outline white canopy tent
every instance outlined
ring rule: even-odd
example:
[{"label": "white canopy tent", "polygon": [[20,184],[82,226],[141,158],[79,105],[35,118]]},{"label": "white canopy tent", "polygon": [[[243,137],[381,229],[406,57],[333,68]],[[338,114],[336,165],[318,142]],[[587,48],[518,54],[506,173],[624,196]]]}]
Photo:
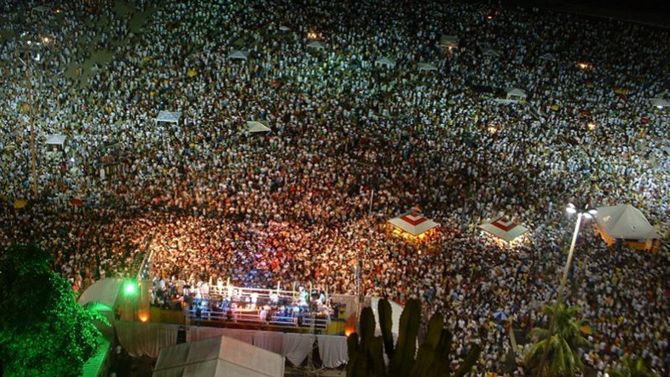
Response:
[{"label": "white canopy tent", "polygon": [[164,348],[160,352],[152,377],[284,377],[284,358],[280,355],[232,338],[221,336]]},{"label": "white canopy tent", "polygon": [[162,122],[169,123],[179,123],[179,121],[181,117],[181,112],[173,112],[162,110],[160,110],[158,116],[154,119],[158,123]]},{"label": "white canopy tent", "polygon": [[436,71],[437,69],[438,68],[434,65],[430,63],[426,63],[422,62],[417,64],[417,67],[420,72],[427,71]]},{"label": "white canopy tent", "polygon": [[440,226],[440,224],[433,221],[433,220],[426,218],[415,209],[413,209],[405,213],[388,221],[391,225],[400,230],[413,236],[418,236],[432,229]]},{"label": "white canopy tent", "polygon": [[485,231],[507,242],[510,242],[529,231],[527,228],[510,220],[503,216],[502,216],[492,221],[484,223],[478,226]]},{"label": "white canopy tent", "polygon": [[381,57],[375,61],[375,64],[380,66],[384,66],[391,69],[395,67],[396,66],[396,62],[395,60],[388,57]]},{"label": "white canopy tent", "polygon": [[263,133],[269,132],[272,130],[271,129],[262,123],[258,121],[247,121],[246,124],[245,129],[248,134]]},{"label": "white canopy tent", "polygon": [[641,241],[659,239],[660,237],[655,229],[648,221],[641,211],[629,204],[622,205],[603,207],[598,208],[595,217],[598,225],[602,231],[606,232],[608,236],[614,239],[631,240],[636,240]]},{"label": "white canopy tent", "polygon": [[667,100],[663,98],[657,98],[651,98],[650,100],[650,104],[651,102],[652,106],[659,108],[659,109],[668,108],[670,107],[670,101]]},{"label": "white canopy tent", "polygon": [[235,50],[231,52],[230,52],[228,56],[228,59],[233,60],[246,60],[248,59],[249,51]]},{"label": "white canopy tent", "polygon": [[60,146],[61,148],[64,144],[67,136],[60,134],[48,134],[50,135],[46,135],[46,144],[49,145]]},{"label": "white canopy tent", "polygon": [[517,88],[512,88],[507,91],[506,98],[509,100],[521,101],[525,101],[527,97],[527,95],[525,91],[521,89]]},{"label": "white canopy tent", "polygon": [[443,35],[440,40],[440,46],[444,48],[458,48],[459,46],[459,40],[458,36],[454,35]]},{"label": "white canopy tent", "polygon": [[97,303],[105,305],[112,309],[116,302],[123,280],[115,278],[104,278],[106,279],[99,280],[95,282],[82,293],[78,300],[79,304],[84,305],[91,303]]},{"label": "white canopy tent", "polygon": [[306,46],[309,48],[320,50],[321,50],[325,49],[325,45],[322,42],[314,40],[309,42],[308,42]]}]

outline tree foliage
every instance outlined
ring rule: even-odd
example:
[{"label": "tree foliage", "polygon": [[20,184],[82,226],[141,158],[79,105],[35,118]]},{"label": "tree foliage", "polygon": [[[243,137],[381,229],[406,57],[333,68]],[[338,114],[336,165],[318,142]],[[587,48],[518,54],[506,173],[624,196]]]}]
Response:
[{"label": "tree foliage", "polygon": [[582,335],[580,329],[585,323],[578,319],[579,311],[577,307],[561,304],[545,305],[544,311],[549,319],[549,328],[543,328],[538,327],[531,330],[530,337],[535,340],[525,357],[525,365],[531,372],[533,376],[544,377],[574,377],[577,371],[582,370],[583,366],[578,349],[589,344]]},{"label": "tree foliage", "polygon": [[21,245],[8,248],[0,260],[0,302],[4,310],[0,312],[0,362],[5,376],[40,377],[55,376],[72,377],[81,375],[82,367],[86,360],[93,355],[98,345],[99,332],[93,323],[93,319],[101,319],[82,307],[75,301],[73,292],[67,281],[60,275],[49,269],[51,258],[48,253],[32,245]]}]

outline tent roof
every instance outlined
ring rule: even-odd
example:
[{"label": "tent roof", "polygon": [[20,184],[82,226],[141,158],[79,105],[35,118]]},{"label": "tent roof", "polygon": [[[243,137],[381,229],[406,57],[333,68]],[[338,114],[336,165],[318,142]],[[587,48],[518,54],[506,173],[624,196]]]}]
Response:
[{"label": "tent roof", "polygon": [[430,63],[427,63],[421,62],[417,64],[417,67],[419,71],[436,71],[437,69],[438,68],[434,65]]},{"label": "tent roof", "polygon": [[415,209],[413,209],[395,218],[389,220],[388,222],[397,228],[414,236],[417,236],[426,232],[429,230],[441,225],[430,219],[426,218]]},{"label": "tent roof", "polygon": [[396,61],[395,60],[388,57],[379,57],[381,58],[377,59],[375,63],[379,65],[383,65],[391,68],[395,67],[396,63]]},{"label": "tent roof", "polygon": [[650,101],[653,106],[661,108],[668,107],[670,107],[670,102],[667,100],[663,98],[651,98]]},{"label": "tent roof", "polygon": [[229,377],[283,377],[284,371],[284,358],[277,354],[232,338],[221,336],[198,341],[180,344],[162,349],[160,353],[154,370],[153,377],[171,377],[175,376],[212,377],[224,376]]},{"label": "tent roof", "polygon": [[229,59],[246,60],[248,59],[249,51],[235,50],[231,51],[228,56]]},{"label": "tent roof", "polygon": [[512,88],[507,91],[507,95],[510,96],[518,96],[527,97],[527,95],[525,91],[521,89],[517,88]]},{"label": "tent roof", "polygon": [[103,279],[95,282],[82,293],[78,300],[79,304],[84,305],[91,303],[97,303],[105,305],[110,308],[113,308],[116,302],[117,297],[123,281],[122,279],[108,278]]},{"label": "tent roof", "polygon": [[660,238],[654,227],[653,228],[640,210],[629,204],[622,205],[603,207],[597,209],[596,220],[599,226],[612,237],[619,239],[639,240],[656,239]]},{"label": "tent roof", "polygon": [[551,53],[544,53],[544,54],[540,56],[540,58],[541,60],[556,61],[556,57]]},{"label": "tent roof", "polygon": [[271,132],[271,129],[262,123],[258,121],[247,121],[246,124],[246,132],[251,133]]},{"label": "tent roof", "polygon": [[154,119],[158,122],[178,123],[180,119],[181,115],[181,112],[173,112],[162,110],[160,110],[158,116]]},{"label": "tent roof", "polygon": [[499,55],[501,54],[497,51],[489,48],[488,49],[484,49],[482,53],[483,53],[484,56],[497,57],[501,56]]},{"label": "tent roof", "polygon": [[46,136],[46,144],[49,145],[63,145],[66,139],[66,135],[56,134],[51,134]]},{"label": "tent roof", "polygon": [[318,41],[309,41],[306,46],[309,48],[310,48],[319,49],[317,50],[325,49],[325,45],[322,42]]},{"label": "tent roof", "polygon": [[510,242],[529,231],[527,228],[508,219],[504,215],[490,222],[486,222],[478,226],[485,231],[497,237],[502,239],[507,242]]},{"label": "tent roof", "polygon": [[442,35],[440,39],[440,44],[445,45],[456,45],[459,43],[459,39],[458,36],[454,35]]}]

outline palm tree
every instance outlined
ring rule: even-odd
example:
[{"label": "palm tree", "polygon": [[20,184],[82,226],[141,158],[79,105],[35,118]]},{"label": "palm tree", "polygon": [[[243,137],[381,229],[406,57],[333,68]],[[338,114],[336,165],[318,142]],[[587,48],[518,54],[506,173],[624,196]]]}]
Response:
[{"label": "palm tree", "polygon": [[658,375],[648,369],[644,362],[642,358],[633,358],[628,355],[625,355],[622,361],[622,367],[609,371],[610,377],[658,377]]},{"label": "palm tree", "polygon": [[537,327],[531,330],[530,337],[535,340],[525,356],[525,367],[536,377],[573,377],[577,371],[584,367],[578,352],[578,348],[587,346],[589,344],[579,331],[585,322],[577,318],[579,314],[579,308],[574,306],[567,306],[561,303],[545,305],[544,312],[549,319],[549,328],[543,328]]}]

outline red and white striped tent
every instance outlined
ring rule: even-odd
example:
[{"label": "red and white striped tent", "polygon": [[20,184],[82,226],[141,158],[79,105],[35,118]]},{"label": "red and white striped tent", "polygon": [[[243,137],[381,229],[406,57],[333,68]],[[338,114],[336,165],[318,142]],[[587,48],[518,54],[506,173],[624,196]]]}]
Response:
[{"label": "red and white striped tent", "polygon": [[388,221],[388,222],[398,229],[414,237],[422,235],[430,230],[440,226],[440,224],[435,222],[434,221],[423,216],[418,209],[415,208]]},{"label": "red and white striped tent", "polygon": [[527,228],[503,216],[492,221],[483,223],[478,227],[485,231],[507,242],[510,242],[529,231]]}]

